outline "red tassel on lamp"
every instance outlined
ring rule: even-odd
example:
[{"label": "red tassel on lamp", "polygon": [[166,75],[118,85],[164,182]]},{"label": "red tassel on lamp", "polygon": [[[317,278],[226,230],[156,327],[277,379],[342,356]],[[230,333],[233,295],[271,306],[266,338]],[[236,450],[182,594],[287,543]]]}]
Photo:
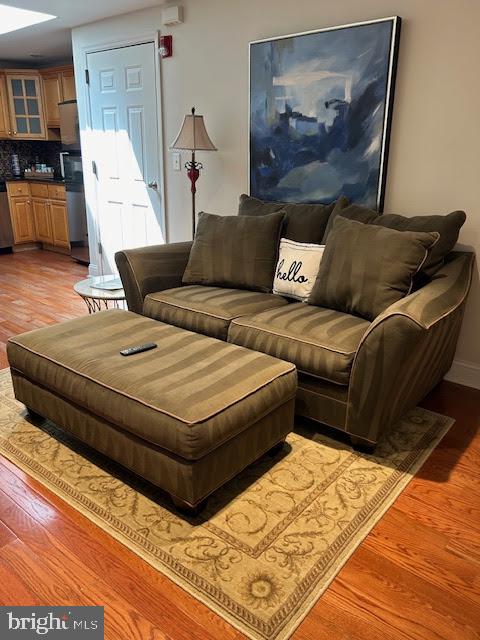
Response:
[{"label": "red tassel on lamp", "polygon": [[192,238],[195,234],[196,220],[195,198],[196,190],[196,184],[203,166],[201,162],[196,161],[195,156],[195,151],[199,150],[206,151],[212,151],[217,150],[208,136],[205,126],[203,116],[195,115],[195,108],[192,108],[191,115],[186,115],[179,133],[171,146],[172,149],[185,150],[191,150],[192,154],[191,161],[186,162],[187,175],[190,180],[191,185],[192,203]]}]

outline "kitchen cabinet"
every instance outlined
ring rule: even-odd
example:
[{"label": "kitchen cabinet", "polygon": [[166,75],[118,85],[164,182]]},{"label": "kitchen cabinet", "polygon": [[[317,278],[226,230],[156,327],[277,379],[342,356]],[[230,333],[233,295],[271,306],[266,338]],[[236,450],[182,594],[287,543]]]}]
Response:
[{"label": "kitchen cabinet", "polygon": [[65,197],[66,199],[65,186],[61,184],[48,184],[24,181],[12,181],[7,183],[7,188],[15,245],[33,242],[39,242],[50,248],[56,248],[62,251],[70,249],[68,218]]},{"label": "kitchen cabinet", "polygon": [[31,201],[29,196],[18,196],[13,198],[9,198],[9,202],[10,212],[15,244],[22,244],[36,241],[36,231],[33,217]]},{"label": "kitchen cabinet", "polygon": [[76,96],[73,66],[65,66],[63,67],[50,68],[41,71],[44,95],[45,113],[46,126],[50,128],[58,128],[60,125],[60,117],[58,103],[69,100],[75,100]]},{"label": "kitchen cabinet", "polygon": [[65,186],[62,184],[48,184],[48,198],[56,200],[66,200],[66,195]]},{"label": "kitchen cabinet", "polygon": [[42,242],[42,243],[53,244],[53,239],[49,208],[48,200],[36,198],[32,198],[32,204],[33,214],[36,232],[36,240]]},{"label": "kitchen cabinet", "polygon": [[42,73],[44,96],[46,126],[52,128],[60,127],[60,117],[58,103],[62,101],[62,97],[61,84],[57,73],[50,74]]},{"label": "kitchen cabinet", "polygon": [[0,69],[0,139],[33,140],[37,139],[48,140],[59,140],[60,117],[57,103],[76,99],[74,72],[73,64],[39,70],[25,69]]},{"label": "kitchen cabinet", "polygon": [[39,198],[48,198],[49,196],[48,185],[43,183],[35,182],[26,183],[27,188],[29,188],[29,191],[32,197]]},{"label": "kitchen cabinet", "polygon": [[11,128],[11,136],[16,139],[46,139],[41,82],[41,78],[39,72],[28,70],[9,70],[5,71]]},{"label": "kitchen cabinet", "polygon": [[9,138],[11,135],[11,128],[9,115],[8,102],[6,82],[5,76],[0,74],[0,138]]},{"label": "kitchen cabinet", "polygon": [[61,72],[61,80],[63,99],[64,101],[71,100],[76,100],[76,90],[74,74],[74,70],[73,66],[65,66]]},{"label": "kitchen cabinet", "polygon": [[53,244],[55,246],[70,249],[69,234],[66,204],[65,202],[52,200],[49,204],[50,208],[50,216],[52,232]]},{"label": "kitchen cabinet", "polygon": [[29,183],[25,181],[19,182],[9,182],[7,185],[7,190],[9,198],[11,197],[24,196],[29,197],[31,193],[30,190]]}]

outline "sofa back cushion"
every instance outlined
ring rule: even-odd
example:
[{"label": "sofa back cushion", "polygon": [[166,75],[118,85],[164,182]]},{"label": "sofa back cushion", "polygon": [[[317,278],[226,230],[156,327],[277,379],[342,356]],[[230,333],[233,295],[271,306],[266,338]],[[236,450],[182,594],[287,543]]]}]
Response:
[{"label": "sofa back cushion", "polygon": [[381,214],[362,205],[350,204],[344,199],[339,199],[330,217],[325,233],[324,243],[336,219],[340,216],[349,219],[402,231],[425,232],[437,232],[440,236],[438,241],[429,253],[421,273],[429,278],[444,264],[445,258],[454,247],[458,239],[460,230],[466,219],[466,214],[462,211],[455,211],[446,215],[430,215],[406,216],[395,214]]},{"label": "sofa back cushion", "polygon": [[446,215],[422,215],[410,217],[394,214],[384,214],[372,220],[372,224],[401,231],[430,232],[438,232],[439,236],[438,242],[434,245],[429,253],[426,261],[422,268],[422,273],[428,276],[432,276],[437,270],[443,266],[446,257],[454,247],[458,239],[460,230],[466,219],[466,214],[462,211],[455,211]]},{"label": "sofa back cushion", "polygon": [[439,233],[400,231],[338,217],[329,235],[316,281],[308,303],[358,315],[372,321],[389,306],[411,292],[413,278],[427,258],[428,252],[438,240]]},{"label": "sofa back cushion", "polygon": [[368,223],[382,216],[375,211],[359,205],[354,204],[350,204],[349,200],[342,195],[336,203],[328,222],[323,239],[323,243],[325,243],[330,233],[337,218],[340,217],[364,223]]},{"label": "sofa back cushion", "polygon": [[257,217],[241,216],[224,216],[201,212],[187,266],[182,279],[183,284],[199,284],[248,289],[265,292],[271,292],[273,284],[274,270],[276,265],[278,245],[285,213],[281,212]]},{"label": "sofa back cushion", "polygon": [[327,204],[310,204],[273,202],[263,201],[254,197],[242,194],[239,201],[239,216],[261,216],[280,211],[285,211],[285,226],[283,232],[284,237],[295,242],[321,244],[329,218],[336,203]]}]

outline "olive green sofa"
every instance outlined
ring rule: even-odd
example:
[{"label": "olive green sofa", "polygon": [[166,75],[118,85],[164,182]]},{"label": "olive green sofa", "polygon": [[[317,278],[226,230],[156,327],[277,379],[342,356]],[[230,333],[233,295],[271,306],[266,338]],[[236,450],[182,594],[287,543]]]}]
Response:
[{"label": "olive green sofa", "polygon": [[372,321],[333,310],[287,300],[274,294],[199,285],[182,286],[182,277],[190,255],[191,241],[122,251],[116,254],[116,262],[124,287],[129,310],[174,325],[208,335],[275,356],[295,364],[298,372],[298,389],[295,408],[296,413],[349,434],[354,446],[371,448],[376,444],[384,431],[408,410],[412,408],[441,380],[452,364],[470,284],[474,260],[473,253],[451,251],[426,284],[392,305]]}]

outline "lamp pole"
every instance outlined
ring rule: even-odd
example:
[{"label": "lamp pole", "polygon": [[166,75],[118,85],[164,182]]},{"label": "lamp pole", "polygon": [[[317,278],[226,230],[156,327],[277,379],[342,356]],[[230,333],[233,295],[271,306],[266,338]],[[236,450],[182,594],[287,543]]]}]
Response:
[{"label": "lamp pole", "polygon": [[[192,205],[192,238],[195,234],[196,224],[196,209],[195,205],[196,183],[200,175],[200,171],[203,167],[202,163],[195,160],[195,148],[192,151],[191,161],[186,163],[185,166],[187,173],[191,183]],[[195,109],[193,106],[191,110],[193,121],[193,127],[194,139],[195,137]],[[195,139],[194,144],[195,146]]]}]

